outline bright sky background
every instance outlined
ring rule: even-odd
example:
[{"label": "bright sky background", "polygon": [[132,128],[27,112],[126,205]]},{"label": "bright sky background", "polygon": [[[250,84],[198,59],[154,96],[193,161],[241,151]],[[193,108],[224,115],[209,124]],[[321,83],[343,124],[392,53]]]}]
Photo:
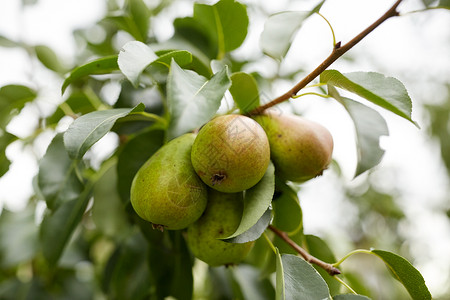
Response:
[{"label": "bright sky background", "polygon": [[[404,120],[389,113],[382,112],[388,123],[391,136],[382,140],[382,145],[387,151],[377,173],[380,180],[396,183],[405,196],[400,204],[415,223],[407,226],[405,232],[412,242],[414,254],[418,259],[416,264],[424,276],[434,296],[444,291],[450,279],[450,228],[448,219],[436,210],[449,205],[443,202],[450,190],[444,167],[438,155],[438,145],[431,141],[424,129],[420,130]],[[356,71],[376,71],[400,79],[406,86],[414,102],[438,103],[444,99],[446,91],[433,81],[450,82],[450,12],[437,10],[389,20],[351,51],[358,61],[357,67],[342,60],[331,66],[343,72]],[[104,0],[40,0],[38,4],[21,10],[20,0],[2,0],[0,4],[0,34],[15,40],[23,40],[30,44],[45,44],[54,49],[63,59],[70,60],[74,55],[74,41],[72,35],[74,29],[88,27],[103,16],[105,9]],[[11,83],[28,84],[32,78],[43,92],[38,106],[26,107],[23,112],[8,129],[19,136],[27,136],[36,120],[36,110],[52,110],[60,101],[60,84],[49,74],[34,74],[35,67],[23,50],[0,48],[0,86]],[[52,136],[42,136],[42,146],[35,149],[33,154],[29,149],[23,150],[20,144],[16,143],[7,148],[7,155],[13,162],[9,172],[0,179],[0,205],[13,210],[20,209],[32,193],[31,181],[37,170],[35,157],[42,157]],[[305,97],[294,106],[329,128],[333,135],[335,143],[334,158],[340,162],[349,185],[354,184],[351,179],[356,164],[352,125],[347,117],[334,106],[326,105],[325,101]],[[324,234],[331,228],[339,227],[342,216],[349,213],[334,196],[331,175],[326,175],[306,184],[302,198],[305,227],[311,233]],[[394,1],[345,0],[337,1],[328,0],[321,11],[333,25],[337,40],[347,41],[381,15]],[[323,60],[329,53],[331,45],[331,34],[325,22],[319,16],[313,16],[298,35],[283,67],[300,66],[310,70]],[[288,1],[264,1],[262,6],[271,11],[282,9]],[[411,0],[399,6],[402,13],[420,8],[419,1]],[[262,24],[257,23],[246,43],[256,45]],[[426,122],[423,112],[413,108],[413,119],[420,124]],[[168,20],[158,20],[157,29],[167,28]],[[326,223],[313,212],[319,211],[328,218]],[[303,1],[298,1],[297,9],[307,9]],[[172,32],[162,31],[161,37],[169,37]],[[291,86],[280,84],[280,93]],[[189,12],[174,12],[185,15]]]}]

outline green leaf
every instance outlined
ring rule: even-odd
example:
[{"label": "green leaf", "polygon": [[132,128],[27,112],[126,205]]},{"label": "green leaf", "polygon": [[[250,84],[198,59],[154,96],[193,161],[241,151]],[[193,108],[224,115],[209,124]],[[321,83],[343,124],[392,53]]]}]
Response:
[{"label": "green leaf", "polygon": [[151,62],[155,61],[158,57],[153,51],[150,47],[143,43],[138,41],[130,41],[123,46],[120,51],[117,62],[119,67],[121,71],[136,88],[140,82],[138,80],[140,75]]},{"label": "green leaf", "polygon": [[243,215],[240,223],[238,227],[234,233],[226,238],[228,239],[236,237],[240,235],[248,230],[257,223],[269,207],[271,203],[274,192],[275,186],[274,165],[270,163],[265,174],[261,180],[253,187],[247,190],[246,191],[244,197],[244,204]]},{"label": "green leaf", "polygon": [[438,0],[421,0],[421,1],[423,4],[424,5],[427,7],[428,7],[438,2],[436,1]]},{"label": "green leaf", "polygon": [[[284,279],[284,298],[279,299],[294,300],[298,299],[307,300],[318,300],[331,299],[330,293],[327,285],[323,278],[320,275],[311,265],[301,258],[297,256],[288,254],[281,255],[282,270]],[[277,267],[277,276],[280,269]]]},{"label": "green leaf", "polygon": [[168,136],[171,139],[199,127],[211,119],[215,114],[219,108],[220,104],[225,92],[230,87],[230,80],[228,76],[226,67],[212,77],[209,81],[205,78],[191,71],[181,69],[175,61],[172,61],[167,84],[167,97],[171,120],[169,125]]},{"label": "green leaf", "polygon": [[260,105],[260,101],[259,92],[256,80],[249,74],[243,72],[239,72],[231,75],[231,80],[232,84],[229,90],[237,106],[243,114],[251,111]]},{"label": "green leaf", "polygon": [[138,135],[127,142],[119,153],[118,158],[117,170],[118,174],[118,187],[120,195],[123,201],[128,202],[130,197],[130,190],[132,181],[139,168],[164,144],[164,132],[160,130],[153,130]]},{"label": "green leaf", "polygon": [[193,265],[193,261],[184,238],[183,239],[182,233],[178,231],[173,233],[174,252],[174,272],[170,288],[170,294],[177,299],[182,300],[191,300],[193,293],[193,276],[192,271]]},{"label": "green leaf", "polygon": [[333,297],[333,300],[369,300],[371,299],[367,297],[362,295],[348,294],[340,294],[342,295],[337,295]]},{"label": "green leaf", "polygon": [[149,28],[150,18],[150,11],[147,6],[143,0],[128,0],[128,11],[130,15],[130,21],[131,19],[130,26],[134,27],[132,32],[134,33],[134,37],[140,41],[145,42],[147,38]]},{"label": "green leaf", "polygon": [[280,252],[279,251],[277,247],[276,250],[276,300],[284,300],[286,299],[285,290],[285,286],[284,273],[283,264]]},{"label": "green leaf", "polygon": [[243,299],[262,300],[270,299],[274,299],[275,293],[273,286],[268,278],[261,278],[260,271],[256,268],[252,266],[244,264],[242,264],[232,269],[234,277],[243,295]]},{"label": "green leaf", "polygon": [[435,9],[439,8],[450,9],[450,0],[438,0],[440,1],[434,0],[422,0],[423,4],[429,9]]},{"label": "green leaf", "polygon": [[218,45],[218,58],[222,58],[224,54],[239,47],[246,37],[249,23],[246,7],[242,4],[233,0],[221,0],[213,5],[200,4],[198,3],[194,4],[194,20],[201,24],[206,31],[212,43]]},{"label": "green leaf", "polygon": [[66,68],[62,65],[60,60],[54,51],[50,48],[44,45],[39,45],[34,47],[35,52],[37,57],[42,64],[47,68],[55,72],[60,73],[64,73],[66,72]]},{"label": "green leaf", "polygon": [[118,240],[124,237],[130,232],[130,227],[124,207],[119,195],[117,187],[118,179],[117,168],[117,163],[113,162],[108,162],[108,168],[95,184],[93,194],[94,200],[92,208],[92,219],[95,224],[97,229],[101,231],[104,235],[112,238]]},{"label": "green leaf", "polygon": [[2,177],[9,169],[10,163],[11,163],[8,159],[5,152],[6,152],[6,148],[13,142],[18,139],[17,138],[17,137],[11,134],[0,129],[0,177]]},{"label": "green leaf", "polygon": [[272,218],[272,215],[271,210],[269,207],[260,219],[249,229],[243,233],[233,238],[228,239],[224,239],[223,241],[233,243],[244,243],[257,240],[263,233],[268,226]]},{"label": "green leaf", "polygon": [[17,212],[13,212],[3,209],[0,216],[0,268],[5,269],[10,268],[17,265],[17,264],[31,260],[38,250],[38,228],[35,222],[35,205],[31,204],[24,209]]},{"label": "green leaf", "polygon": [[[429,127],[430,132],[433,137],[439,140],[440,155],[445,166],[450,179],[450,151],[447,149],[450,149],[450,126],[447,125],[450,123],[450,97],[446,97],[446,100],[443,102],[430,105],[425,105],[428,117],[431,121]],[[450,85],[447,85],[447,95],[449,95]],[[450,207],[448,214],[450,218]]]},{"label": "green leaf", "polygon": [[169,233],[165,232],[159,234],[161,240],[157,241],[153,241],[152,243],[148,243],[149,248],[148,257],[148,264],[150,272],[149,276],[150,282],[154,287],[157,300],[158,299],[163,299],[170,295],[171,283],[173,277],[174,267],[174,254],[171,248],[171,245],[168,245],[170,241],[169,239],[163,239],[163,235],[167,237]]},{"label": "green leaf", "polygon": [[27,102],[29,102],[35,99],[37,95],[35,91],[28,87],[21,85],[7,85],[0,88],[0,129],[4,130],[12,118],[20,112]]},{"label": "green leaf", "polygon": [[1,47],[5,47],[10,48],[17,47],[21,46],[21,44],[10,39],[5,37],[6,36],[0,35],[0,45]]},{"label": "green leaf", "polygon": [[187,17],[175,19],[173,24],[175,31],[174,36],[169,40],[165,42],[157,44],[153,44],[154,47],[163,47],[160,49],[173,49],[186,50],[193,54],[193,58],[192,63],[185,67],[185,69],[189,69],[194,71],[201,75],[209,78],[212,74],[210,64],[211,59],[216,58],[218,46],[217,44],[211,42],[208,37],[207,29],[191,17]]},{"label": "green leaf", "polygon": [[438,6],[440,8],[450,9],[450,0],[440,0]]},{"label": "green leaf", "polygon": [[380,136],[389,136],[389,130],[385,119],[376,111],[362,104],[347,98],[343,98],[343,105],[349,113],[355,125],[357,144],[357,152],[358,160],[355,177],[372,168],[379,164],[381,161],[385,151],[380,148]]},{"label": "green leaf", "polygon": [[0,296],[4,299],[17,299],[18,295],[22,296],[26,293],[22,292],[26,290],[29,288],[29,282],[25,283],[21,281],[15,276],[16,277],[4,278],[0,284]]},{"label": "green leaf", "polygon": [[140,104],[134,108],[125,109],[127,108],[105,110],[101,111],[95,111],[82,116],[78,118],[72,123],[64,134],[64,144],[69,155],[73,159],[81,159],[88,149],[107,133],[108,133],[118,119],[126,116],[134,112],[139,112],[144,111],[144,105]]},{"label": "green leaf", "polygon": [[290,47],[295,35],[302,25],[303,23],[311,14],[310,12],[294,11],[287,11],[272,15],[266,20],[263,31],[260,37],[260,46],[265,54],[266,54],[277,60],[282,60],[286,55]]},{"label": "green leaf", "polygon": [[152,130],[159,129],[164,131],[167,127],[167,120],[159,115],[154,114],[143,111],[144,112],[134,112],[122,118],[118,119],[111,130],[119,135],[119,136],[130,135],[151,129]]},{"label": "green leaf", "polygon": [[112,15],[105,18],[105,20],[112,22],[114,25],[130,34],[135,39],[142,42],[146,42],[149,28],[151,14],[147,6],[143,0],[126,0],[125,12],[121,15]]},{"label": "green leaf", "polygon": [[135,231],[128,236],[116,249],[109,259],[103,271],[102,287],[108,299],[122,299],[126,300],[139,299],[144,299],[149,298],[149,291],[155,288],[150,282],[148,263],[146,264],[149,245],[142,235],[139,231]]},{"label": "green leaf", "polygon": [[50,144],[45,154],[39,163],[38,180],[38,186],[40,191],[44,198],[49,209],[54,210],[60,205],[78,198],[83,189],[83,185],[76,175],[76,170],[77,166],[75,162],[70,159],[63,143],[63,134],[61,133],[56,135]]},{"label": "green leaf", "polygon": [[150,47],[143,43],[138,41],[130,41],[123,46],[118,57],[118,64],[121,71],[128,79],[132,83],[134,87],[138,87],[139,83],[139,77],[145,70],[154,65],[162,65],[168,68],[173,58],[179,65],[184,66],[190,64],[192,61],[192,54],[184,50],[174,50],[158,51],[159,57]]},{"label": "green leaf", "polygon": [[78,198],[61,204],[56,210],[44,216],[40,230],[40,236],[42,251],[45,258],[49,263],[51,267],[55,267],[74,231],[80,222],[85,211],[91,195],[92,185],[87,185]]},{"label": "green leaf", "polygon": [[183,300],[192,299],[193,287],[193,277],[192,272],[193,260],[182,235],[182,231],[165,231],[164,233],[158,232],[157,239],[152,240],[149,244],[149,250],[148,263],[150,271],[150,282],[155,286],[155,290],[154,294],[156,299],[164,299],[168,296],[173,296],[177,299]]},{"label": "green leaf", "polygon": [[273,199],[272,204],[274,212],[274,216],[273,225],[279,229],[288,233],[293,234],[301,230],[303,225],[302,220],[302,212],[299,201],[298,197],[294,191],[290,190],[291,191],[277,191],[279,195]]},{"label": "green leaf", "polygon": [[185,50],[167,50],[165,51],[157,51],[156,53],[159,57],[151,64],[161,64],[169,68],[171,63],[172,59],[180,66],[183,67],[192,63],[193,57],[191,53]]},{"label": "green leaf", "polygon": [[69,75],[64,81],[61,89],[63,94],[68,86],[72,83],[86,76],[91,75],[108,74],[113,72],[119,70],[117,61],[118,57],[117,55],[112,55],[114,56],[109,56],[101,58],[95,60],[78,67],[72,70]]},{"label": "green leaf", "polygon": [[192,17],[176,18],[173,23],[175,31],[174,35],[171,39],[161,45],[166,49],[182,49],[187,50],[197,56],[201,63],[207,67],[210,74],[209,65],[210,60],[216,57],[218,46],[217,44],[210,41],[207,29],[195,19]]},{"label": "green leaf", "polygon": [[411,297],[415,300],[420,300],[433,299],[425,283],[424,279],[418,270],[412,266],[410,262],[398,255],[393,253],[381,250],[371,250],[371,252],[381,258],[392,272],[395,278],[399,280],[407,290]]},{"label": "green leaf", "polygon": [[322,83],[326,83],[333,86],[341,88],[356,94],[370,101],[375,104],[388,110],[416,124],[411,118],[412,108],[411,100],[403,84],[395,78],[385,76],[381,74],[373,72],[355,72],[343,74],[336,70],[327,70],[321,73],[320,80]]},{"label": "green leaf", "polygon": [[316,257],[325,262],[330,263],[336,262],[336,258],[327,244],[320,238],[316,236],[312,235],[305,235],[305,242],[308,250],[310,254]]},{"label": "green leaf", "polygon": [[320,10],[325,2],[327,0],[323,0],[317,4],[310,13],[311,13],[311,16],[313,13],[317,13],[321,11]]},{"label": "green leaf", "polygon": [[333,86],[329,86],[329,92],[338,102],[342,104],[349,114],[353,121],[356,132],[357,160],[357,167],[354,177],[358,176],[364,172],[374,167],[380,163],[385,151],[380,148],[379,140],[381,136],[388,136],[389,132],[386,121],[378,112],[367,106],[345,97],[341,97]]},{"label": "green leaf", "polygon": [[[305,244],[308,251],[311,255],[323,261],[329,263],[333,263],[337,261],[333,253],[325,241],[318,237],[313,235],[305,235]],[[341,284],[331,276],[323,269],[315,265],[313,266],[319,273],[326,282],[330,290],[331,295],[335,295],[339,293]]]},{"label": "green leaf", "polygon": [[[231,269],[223,267],[217,268],[208,268],[207,277],[206,283],[210,286],[209,299],[232,299],[237,297],[236,292],[237,292],[234,283],[230,277]],[[241,292],[239,296],[243,296]]]}]

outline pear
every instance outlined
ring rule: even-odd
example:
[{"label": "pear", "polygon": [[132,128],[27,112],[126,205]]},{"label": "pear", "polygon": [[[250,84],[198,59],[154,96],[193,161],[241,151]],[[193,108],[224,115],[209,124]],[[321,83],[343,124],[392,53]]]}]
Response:
[{"label": "pear", "polygon": [[273,112],[267,112],[263,114],[253,117],[264,129],[268,137],[271,151],[271,158],[275,166],[277,175],[284,179],[296,182],[303,182],[313,178],[322,174],[331,161],[333,149],[333,139],[331,134],[325,127],[318,123],[299,116],[284,114],[277,114]]},{"label": "pear", "polygon": [[230,243],[220,240],[220,238],[225,238],[233,234],[238,227],[242,218],[243,208],[243,193],[223,193],[210,189],[207,207],[203,215],[194,223],[189,226],[187,230],[187,244],[194,256],[203,261],[211,266],[230,265],[238,264],[244,259],[253,247],[254,242],[238,243]]},{"label": "pear", "polygon": [[155,227],[162,229],[169,229],[173,230],[185,228],[199,218],[206,207],[207,201],[207,187],[196,174],[192,166],[190,158],[192,145],[195,139],[195,134],[188,133],[174,139],[163,146],[139,169],[133,180],[131,188],[131,204],[138,215],[143,219],[153,223]]},{"label": "pear", "polygon": [[267,137],[262,127],[256,122],[250,118],[242,115],[231,114],[219,116],[211,120],[200,129],[193,145],[191,157],[193,166],[198,175],[207,185],[216,190],[223,192],[233,193],[242,191],[250,188],[256,184],[264,175],[270,160],[270,149]]}]

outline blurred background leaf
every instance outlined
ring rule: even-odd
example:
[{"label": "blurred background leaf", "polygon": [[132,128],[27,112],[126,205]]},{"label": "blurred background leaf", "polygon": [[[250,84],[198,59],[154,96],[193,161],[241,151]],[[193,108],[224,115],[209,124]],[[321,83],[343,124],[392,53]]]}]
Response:
[{"label": "blurred background leaf", "polygon": [[35,223],[35,205],[28,205],[25,209],[17,213],[6,210],[3,210],[0,216],[0,264],[2,269],[6,270],[16,266],[20,263],[23,263],[31,260],[37,254],[38,231],[38,227]]}]

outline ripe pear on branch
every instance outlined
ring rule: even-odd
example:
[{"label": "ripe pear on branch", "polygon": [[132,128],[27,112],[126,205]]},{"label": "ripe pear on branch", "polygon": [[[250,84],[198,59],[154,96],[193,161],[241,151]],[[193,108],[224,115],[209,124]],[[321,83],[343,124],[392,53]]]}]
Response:
[{"label": "ripe pear on branch", "polygon": [[151,222],[157,227],[161,229],[169,229],[173,230],[185,228],[199,218],[205,209],[207,201],[207,187],[196,174],[191,163],[191,151],[192,145],[195,139],[195,135],[190,132],[174,139],[159,149],[139,170],[133,179],[131,190],[131,202],[134,209],[139,216],[145,220]]},{"label": "ripe pear on branch", "polygon": [[333,149],[333,139],[331,134],[325,127],[318,123],[299,116],[287,114],[277,114],[272,111],[268,111],[263,114],[252,117],[264,128],[270,143],[271,158],[275,166],[277,175],[284,179],[296,182],[303,182],[321,175],[331,162]]},{"label": "ripe pear on branch", "polygon": [[191,158],[194,169],[199,176],[207,185],[216,190],[223,192],[233,193],[242,191],[250,188],[256,184],[262,178],[265,173],[270,161],[270,151],[269,142],[263,128],[256,122],[250,118],[242,115],[231,114],[219,116],[211,120],[200,129],[193,145]]},{"label": "ripe pear on branch", "polygon": [[243,193],[223,193],[210,189],[208,196],[208,203],[204,213],[197,221],[189,226],[187,230],[187,243],[192,253],[198,258],[211,266],[230,265],[238,264],[244,259],[253,247],[254,242],[238,243],[230,243],[220,240],[229,236],[235,232],[241,221],[243,210]]}]

